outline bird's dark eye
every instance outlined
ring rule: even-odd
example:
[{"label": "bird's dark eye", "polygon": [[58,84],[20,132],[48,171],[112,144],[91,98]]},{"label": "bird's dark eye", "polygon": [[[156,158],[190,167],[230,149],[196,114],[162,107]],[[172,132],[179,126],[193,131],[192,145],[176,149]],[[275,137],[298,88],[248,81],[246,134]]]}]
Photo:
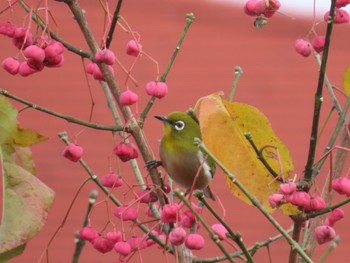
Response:
[{"label": "bird's dark eye", "polygon": [[182,121],[178,121],[176,122],[175,122],[174,126],[176,130],[180,131],[184,129],[185,125],[186,124]]}]

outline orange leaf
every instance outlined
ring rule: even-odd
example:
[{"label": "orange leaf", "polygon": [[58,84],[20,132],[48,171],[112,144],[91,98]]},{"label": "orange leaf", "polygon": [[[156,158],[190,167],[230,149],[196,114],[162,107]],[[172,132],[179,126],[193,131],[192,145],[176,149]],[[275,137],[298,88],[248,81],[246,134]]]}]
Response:
[{"label": "orange leaf", "polygon": [[[208,148],[243,185],[251,194],[255,196],[266,209],[270,212],[274,210],[269,205],[268,198],[270,194],[277,192],[280,182],[274,178],[258,158],[256,153],[244,135],[245,132],[249,132],[252,136],[255,144],[259,149],[266,147],[263,152],[263,156],[273,170],[282,177],[278,179],[288,178],[290,172],[294,169],[292,160],[287,149],[274,133],[267,119],[260,111],[253,107],[246,104],[226,101],[216,94],[201,98],[194,109],[199,120],[204,143]],[[227,183],[232,194],[247,203],[251,204],[250,200],[227,178]],[[289,215],[298,213],[297,209],[290,205],[283,205],[282,209],[284,213]],[[277,155],[279,159],[282,167],[281,171]],[[276,149],[278,149],[278,155]]]}]

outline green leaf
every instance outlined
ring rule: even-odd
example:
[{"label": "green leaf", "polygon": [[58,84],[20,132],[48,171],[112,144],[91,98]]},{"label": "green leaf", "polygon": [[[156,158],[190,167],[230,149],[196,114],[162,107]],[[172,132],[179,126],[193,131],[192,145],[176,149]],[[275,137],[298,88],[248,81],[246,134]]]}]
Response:
[{"label": "green leaf", "polygon": [[22,253],[28,240],[32,238],[39,232],[46,222],[48,211],[52,204],[54,196],[54,192],[37,178],[34,176],[35,172],[35,167],[29,146],[48,139],[32,130],[20,128],[17,121],[17,112],[7,100],[2,96],[0,96],[0,166],[2,170],[3,188],[3,208],[2,219],[0,227],[0,263],[8,260]]},{"label": "green leaf", "polygon": [[27,129],[23,129],[18,126],[17,119],[17,111],[13,108],[11,104],[4,96],[0,96],[0,145],[5,144],[24,146],[30,146],[36,143],[47,140],[47,138],[41,135],[34,131]]},{"label": "green leaf", "polygon": [[[214,94],[200,99],[197,103],[195,111],[199,120],[203,141],[208,148],[243,185],[247,190],[259,200],[262,206],[270,212],[274,211],[269,204],[268,199],[271,194],[277,192],[280,182],[273,177],[262,163],[258,160],[257,155],[253,148],[244,136],[244,132],[249,132],[252,136],[255,144],[259,149],[266,147],[263,152],[263,156],[270,166],[276,173],[281,174],[282,179],[288,178],[290,172],[294,169],[292,160],[287,148],[283,144],[274,133],[267,119],[258,109],[246,104],[223,100],[219,95]],[[227,183],[232,194],[247,203],[251,204],[248,198],[227,178]],[[294,206],[288,205],[283,205],[282,209],[285,214],[291,215],[299,212]],[[278,160],[276,149],[278,150],[280,160]],[[282,171],[280,168],[281,163]]]},{"label": "green leaf", "polygon": [[350,65],[346,70],[343,78],[344,90],[347,96],[349,96],[350,92]]},{"label": "green leaf", "polygon": [[23,245],[38,233],[44,225],[47,217],[48,211],[52,204],[54,196],[54,192],[33,175],[33,174],[21,166],[16,164],[13,156],[2,150],[2,169],[4,192],[3,216],[0,231],[0,259],[4,253],[8,254],[15,249]]}]

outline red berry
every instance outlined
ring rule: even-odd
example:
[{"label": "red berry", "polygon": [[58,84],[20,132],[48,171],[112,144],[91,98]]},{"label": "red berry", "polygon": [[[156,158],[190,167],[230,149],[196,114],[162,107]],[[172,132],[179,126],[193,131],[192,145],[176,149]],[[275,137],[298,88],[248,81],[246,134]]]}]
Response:
[{"label": "red berry", "polygon": [[315,51],[318,53],[322,52],[324,48],[325,40],[325,36],[318,36],[314,38],[311,42],[312,45]]},{"label": "red berry", "polygon": [[135,104],[138,100],[138,95],[130,90],[128,88],[127,90],[121,93],[119,100],[121,105],[125,106],[129,106]]},{"label": "red berry", "polygon": [[92,241],[93,247],[97,250],[102,253],[106,253],[112,250],[114,246],[114,244],[113,242],[109,240],[104,237],[100,236],[98,236]]},{"label": "red berry", "polygon": [[323,244],[332,240],[336,237],[336,233],[334,229],[330,226],[322,225],[315,228],[315,234],[318,244]]},{"label": "red berry", "polygon": [[6,57],[2,62],[2,67],[9,73],[13,75],[15,75],[17,74],[19,70],[20,63],[17,59],[10,57]]},{"label": "red berry", "polygon": [[128,55],[135,56],[135,57],[139,56],[140,53],[142,49],[142,45],[139,43],[138,43],[134,40],[130,40],[127,44],[126,48],[126,52]]},{"label": "red berry", "polygon": [[226,234],[228,233],[227,229],[221,224],[213,224],[211,227],[211,228],[214,232],[219,238],[221,240],[223,240],[227,238]]},{"label": "red berry", "polygon": [[12,40],[13,43],[18,49],[25,48],[28,46],[33,44],[34,42],[34,40],[31,32],[27,31],[27,28],[21,27],[17,27],[15,30]]},{"label": "red berry", "polygon": [[121,161],[125,162],[138,157],[138,153],[135,145],[131,143],[120,143],[113,149],[113,153],[117,155],[119,157]]},{"label": "red berry", "polygon": [[[184,215],[188,216],[191,220],[196,220],[196,218],[193,212],[188,208],[187,207],[184,211]],[[196,211],[196,212],[200,213],[202,211],[202,207],[201,207],[196,204],[192,202],[191,204],[192,206]]]},{"label": "red berry", "polygon": [[186,236],[186,231],[181,227],[175,227],[169,234],[169,240],[173,245],[178,246],[184,243]]},{"label": "red berry", "polygon": [[62,154],[63,154],[63,156],[72,161],[75,162],[79,161],[83,154],[83,148],[73,143],[70,143],[70,144],[66,146]]},{"label": "red berry", "polygon": [[294,46],[296,51],[303,56],[306,57],[310,56],[312,52],[312,46],[310,42],[304,39],[301,38],[296,40]]},{"label": "red berry", "polygon": [[136,209],[132,207],[123,205],[123,206],[116,207],[113,213],[115,216],[123,221],[132,221],[137,219],[138,215],[138,213]]},{"label": "red berry", "polygon": [[79,232],[79,238],[85,240],[92,242],[90,241],[92,241],[99,236],[97,231],[94,228],[90,227],[83,227]]},{"label": "red berry", "polygon": [[106,64],[109,65],[113,65],[115,61],[115,57],[114,52],[108,49],[104,49],[99,51],[95,54],[95,59],[97,62],[101,62]]},{"label": "red berry", "polygon": [[157,97],[159,99],[163,98],[167,93],[168,92],[168,88],[166,83],[164,82],[157,82],[151,81],[146,84],[146,93],[151,96]]},{"label": "red berry", "polygon": [[117,242],[114,246],[114,250],[118,253],[123,256],[128,256],[131,252],[131,247],[129,243],[124,241],[119,241],[121,242]]},{"label": "red berry", "polygon": [[186,237],[185,241],[185,245],[188,249],[195,250],[199,250],[203,248],[205,244],[205,240],[204,239],[201,235],[197,234],[193,233],[195,234],[190,234]]},{"label": "red berry", "polygon": [[186,215],[184,215],[183,217],[182,215],[181,222],[181,226],[182,226],[186,228],[191,228],[195,225],[196,221],[196,220]]},{"label": "red berry", "polygon": [[[98,66],[93,69],[95,69],[93,73],[92,74],[94,79],[97,80],[101,81],[105,81],[105,80],[99,67]],[[113,75],[114,75],[114,71],[113,67],[109,65],[110,66],[108,66],[112,74]]]},{"label": "red berry", "polygon": [[123,185],[123,180],[113,172],[111,172],[101,177],[100,181],[103,186],[110,188],[115,188],[119,187]]},{"label": "red berry", "polygon": [[96,63],[90,61],[90,62],[86,64],[85,68],[85,72],[88,74],[92,74],[91,75],[98,69],[95,69],[99,67],[98,66]]},{"label": "red berry", "polygon": [[161,212],[161,221],[164,223],[176,223],[177,221],[181,221],[181,213],[180,206],[177,204],[165,204]]}]

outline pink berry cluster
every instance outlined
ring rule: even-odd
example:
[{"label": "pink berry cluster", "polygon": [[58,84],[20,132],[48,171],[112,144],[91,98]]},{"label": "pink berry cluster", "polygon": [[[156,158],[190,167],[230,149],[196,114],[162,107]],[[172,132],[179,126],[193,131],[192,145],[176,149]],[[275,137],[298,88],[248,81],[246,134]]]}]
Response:
[{"label": "pink berry cluster", "polygon": [[95,62],[93,62],[92,61],[88,63],[85,67],[85,72],[88,74],[92,75],[95,80],[101,81],[105,81],[105,80],[100,69],[96,63],[94,63],[97,62],[101,63],[105,63],[109,68],[112,74],[114,75],[114,68],[111,66],[114,64],[115,60],[115,56],[114,52],[109,49],[104,49],[97,51],[94,58],[95,60]]},{"label": "pink berry cluster", "polygon": [[338,208],[329,213],[329,214],[325,220],[323,225],[317,226],[315,229],[315,233],[316,239],[318,243],[320,245],[333,240],[336,236],[336,232],[333,227],[336,222],[340,220],[344,217],[344,213],[342,209]]},{"label": "pink berry cluster", "polygon": [[[311,41],[306,38],[300,38],[295,41],[294,46],[296,52],[305,57],[307,57],[311,55],[313,51],[320,53],[323,51],[325,42],[325,36],[321,35],[316,35]],[[345,9],[341,8],[347,6],[350,2],[350,0],[337,0],[336,2],[336,6],[334,22],[336,24],[348,23],[350,21],[350,17],[348,13]],[[324,22],[328,22],[329,15],[329,11],[325,13],[324,18]]]},{"label": "pink berry cluster", "polygon": [[279,1],[277,0],[268,0],[270,1],[262,0],[249,0],[245,3],[244,7],[244,11],[246,15],[258,17],[263,16],[267,18],[271,18],[280,7],[281,5]]},{"label": "pink berry cluster", "polygon": [[19,50],[24,51],[22,53],[24,60],[20,61],[14,57],[8,57],[3,60],[1,65],[7,72],[13,75],[19,74],[24,77],[35,73],[41,71],[46,67],[61,67],[64,62],[63,51],[64,53],[64,47],[61,43],[51,39],[46,35],[36,39],[29,30],[28,28],[22,27],[18,27],[8,22],[0,22],[0,34],[7,36],[12,38],[12,42]]},{"label": "pink berry cluster", "polygon": [[306,212],[313,212],[321,210],[326,208],[326,204],[324,200],[320,196],[316,194],[312,195],[304,191],[298,191],[295,182],[290,182],[281,184],[279,188],[278,193],[270,195],[269,199],[270,207],[275,208],[286,203],[290,203],[302,209]]}]

